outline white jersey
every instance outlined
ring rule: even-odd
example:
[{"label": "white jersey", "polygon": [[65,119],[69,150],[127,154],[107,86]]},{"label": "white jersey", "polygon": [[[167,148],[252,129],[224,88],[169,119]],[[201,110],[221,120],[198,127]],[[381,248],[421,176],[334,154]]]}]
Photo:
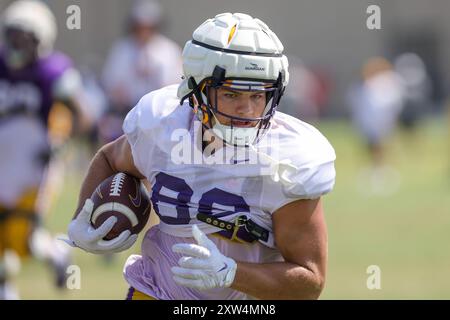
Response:
[{"label": "white jersey", "polygon": [[[211,214],[218,218],[232,222],[237,216],[244,215],[270,232],[269,239],[256,244],[240,245],[215,237],[211,237],[222,253],[240,261],[257,262],[282,261],[273,239],[272,230],[272,214],[287,203],[300,199],[313,199],[329,192],[333,187],[335,179],[335,152],[324,136],[311,126],[290,116],[277,112],[268,131],[253,148],[238,156],[231,146],[223,148],[225,156],[212,159],[202,153],[198,154],[201,128],[199,121],[187,103],[180,105],[177,96],[177,84],[152,92],[143,97],[126,117],[123,128],[130,144],[136,168],[151,182],[153,207],[162,221],[149,232],[143,244],[143,259],[136,265],[135,257],[130,260],[125,268],[125,275],[130,284],[139,290],[162,299],[174,298],[223,299],[236,298],[243,299],[251,297],[231,289],[216,290],[208,293],[187,289],[176,291],[178,295],[162,290],[157,292],[141,282],[156,281],[156,276],[141,275],[147,271],[165,274],[161,268],[161,261],[167,259],[167,253],[163,254],[148,242],[150,238],[157,242],[164,238],[164,242],[176,241],[193,242],[191,224],[198,224],[199,228],[208,235],[222,230],[197,220],[197,213]],[[174,288],[171,276],[159,285]],[[162,254],[162,260],[155,259],[157,254]],[[172,266],[177,263],[173,256]]]}]

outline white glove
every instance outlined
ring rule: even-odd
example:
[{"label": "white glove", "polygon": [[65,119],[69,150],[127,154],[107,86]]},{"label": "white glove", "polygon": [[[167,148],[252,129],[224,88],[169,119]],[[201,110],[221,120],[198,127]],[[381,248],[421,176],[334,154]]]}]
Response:
[{"label": "white glove", "polygon": [[82,209],[77,217],[69,223],[68,232],[69,239],[61,239],[73,247],[78,247],[88,252],[97,254],[106,253],[115,253],[123,251],[131,247],[139,236],[137,234],[129,235],[132,233],[128,230],[125,230],[117,237],[111,240],[102,240],[110,231],[118,220],[114,216],[107,219],[101,226],[96,229],[91,225],[91,217],[93,209],[93,200],[87,199]]},{"label": "white glove", "polygon": [[178,262],[179,266],[172,267],[173,278],[176,283],[184,286],[201,290],[224,287],[230,287],[234,280],[236,272],[237,266],[236,262],[232,259],[223,255],[212,241],[195,225],[192,225],[192,234],[199,245],[193,244],[181,243],[173,245],[172,251],[185,255]]}]

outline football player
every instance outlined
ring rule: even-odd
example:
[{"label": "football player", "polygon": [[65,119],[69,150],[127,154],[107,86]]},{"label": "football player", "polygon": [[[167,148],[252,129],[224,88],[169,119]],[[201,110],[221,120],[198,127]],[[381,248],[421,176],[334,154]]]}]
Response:
[{"label": "football player", "polygon": [[[333,189],[335,178],[335,152],[325,137],[312,126],[276,110],[289,79],[288,62],[279,39],[263,21],[241,13],[224,13],[206,21],[194,31],[193,38],[186,43],[183,53],[184,81],[179,85],[172,85],[145,95],[126,117],[123,127],[125,135],[101,148],[95,156],[81,188],[78,210],[68,229],[69,243],[92,253],[117,252],[130,248],[138,237],[127,230],[110,241],[102,240],[116,222],[116,217],[111,217],[95,230],[89,223],[94,204],[88,199],[95,188],[106,178],[117,172],[126,172],[151,182],[153,207],[161,222],[148,230],[143,241],[141,255],[131,255],[124,268],[124,275],[130,286],[129,299],[317,299],[324,287],[327,262],[327,234],[321,197]],[[186,156],[199,151],[200,155]]]},{"label": "football player", "polygon": [[159,28],[162,22],[162,8],[158,1],[152,0],[134,0],[131,6],[127,22],[127,35],[115,42],[110,51],[103,69],[102,82],[110,102],[109,110],[104,114],[99,124],[99,137],[101,145],[111,141],[123,134],[122,125],[125,116],[143,95],[151,91],[161,88],[167,85],[180,82],[180,78],[182,66],[181,59],[181,48],[173,41],[160,33]]},{"label": "football player", "polygon": [[9,282],[10,276],[17,267],[18,263],[7,263],[12,254],[25,257],[31,254],[35,257],[48,261],[54,270],[58,286],[63,286],[69,254],[67,248],[51,237],[49,233],[40,226],[41,213],[38,207],[38,197],[42,203],[49,198],[39,190],[43,185],[51,154],[51,150],[61,144],[70,134],[73,119],[79,119],[77,127],[88,126],[88,121],[80,110],[81,84],[78,72],[73,68],[71,60],[64,54],[53,51],[53,44],[57,34],[55,18],[49,8],[40,1],[14,1],[1,15],[1,31],[3,40],[0,49],[0,174],[0,250],[0,298],[18,298],[17,294]]}]

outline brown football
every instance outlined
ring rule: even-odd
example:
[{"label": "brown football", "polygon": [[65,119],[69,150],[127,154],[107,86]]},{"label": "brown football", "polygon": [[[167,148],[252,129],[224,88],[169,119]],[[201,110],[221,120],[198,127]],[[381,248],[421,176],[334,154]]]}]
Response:
[{"label": "brown football", "polygon": [[103,239],[110,240],[116,237],[126,230],[130,230],[132,234],[137,234],[144,228],[150,215],[151,205],[147,189],[139,179],[131,175],[120,172],[104,180],[95,190],[91,196],[94,206],[91,218],[91,223],[96,229],[106,220],[113,215],[118,219],[112,229]]}]

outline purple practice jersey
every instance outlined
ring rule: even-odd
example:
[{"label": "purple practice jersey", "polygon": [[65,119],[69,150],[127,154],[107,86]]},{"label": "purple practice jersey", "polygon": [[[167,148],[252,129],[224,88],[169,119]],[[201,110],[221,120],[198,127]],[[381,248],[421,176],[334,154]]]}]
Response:
[{"label": "purple practice jersey", "polygon": [[12,116],[23,114],[31,115],[41,120],[46,127],[49,113],[54,100],[53,92],[55,83],[65,72],[72,67],[72,62],[66,55],[56,52],[44,58],[38,60],[30,66],[20,70],[11,70],[6,64],[3,50],[0,49],[0,122],[6,121]]},{"label": "purple practice jersey", "polygon": [[70,59],[62,53],[54,53],[21,70],[12,70],[6,65],[4,52],[0,49],[0,148],[1,152],[0,171],[0,206],[11,208],[15,207],[23,194],[37,188],[41,184],[49,153],[49,144],[47,130],[49,113],[55,98],[53,93],[64,73],[71,68],[72,64]]}]

